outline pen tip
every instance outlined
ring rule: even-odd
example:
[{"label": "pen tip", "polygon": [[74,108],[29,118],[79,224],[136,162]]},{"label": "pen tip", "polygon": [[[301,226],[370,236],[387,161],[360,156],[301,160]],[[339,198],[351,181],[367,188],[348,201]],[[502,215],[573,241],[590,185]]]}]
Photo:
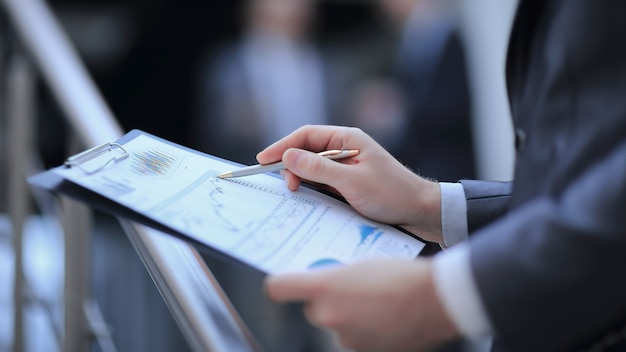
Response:
[{"label": "pen tip", "polygon": [[222,179],[223,179],[227,178],[232,177],[232,172],[227,172],[220,174],[215,177]]}]

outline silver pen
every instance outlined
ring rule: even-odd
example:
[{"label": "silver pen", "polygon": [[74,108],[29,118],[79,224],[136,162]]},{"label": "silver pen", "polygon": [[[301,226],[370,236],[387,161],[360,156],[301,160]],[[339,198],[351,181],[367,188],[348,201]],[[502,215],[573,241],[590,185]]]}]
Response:
[{"label": "silver pen", "polygon": [[[216,176],[221,179],[247,176],[261,173],[278,171],[286,168],[282,162],[275,162],[277,163],[253,165],[241,168],[237,170],[224,172]],[[355,156],[359,154],[359,150],[328,150],[318,153],[318,155],[334,160],[347,158]]]}]

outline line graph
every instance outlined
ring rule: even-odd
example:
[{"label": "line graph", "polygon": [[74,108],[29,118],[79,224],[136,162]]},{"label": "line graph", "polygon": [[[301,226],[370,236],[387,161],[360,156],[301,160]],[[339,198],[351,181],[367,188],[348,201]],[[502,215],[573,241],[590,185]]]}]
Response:
[{"label": "line graph", "polygon": [[186,233],[193,233],[202,238],[209,238],[219,247],[242,254],[251,260],[262,262],[267,260],[287,242],[293,233],[297,232],[319,205],[317,202],[287,191],[276,189],[245,180],[236,179],[232,180],[216,178],[217,172],[209,171],[189,188],[180,192],[153,209],[156,217],[165,218]]},{"label": "line graph", "polygon": [[[309,218],[317,206],[317,202],[298,196],[292,193],[274,189],[270,187],[239,179],[222,181],[224,180],[215,179],[210,182],[220,184],[220,195],[224,195],[224,188],[228,189],[228,196],[213,198],[221,211],[217,212],[223,220],[227,220],[225,209],[229,199],[235,189],[246,191],[246,204],[254,207],[250,209],[237,208],[238,216],[246,216],[249,220],[244,228],[240,228],[244,236],[232,246],[248,253],[259,260],[264,261],[270,258],[275,252],[280,250],[283,244],[289,239],[291,235],[299,230],[301,225]],[[263,193],[261,197],[257,197],[250,190]],[[259,204],[264,204],[264,212],[259,212]]]},{"label": "line graph", "polygon": [[151,209],[153,216],[166,221],[178,230],[244,260],[272,271],[292,266],[310,269],[327,266],[331,260],[347,264],[358,260],[377,257],[396,258],[412,258],[419,252],[408,246],[404,236],[393,236],[394,228],[368,220],[355,213],[344,203],[331,204],[302,192],[291,192],[281,184],[261,184],[245,178],[227,179],[216,178],[218,171],[208,170],[187,185]]}]

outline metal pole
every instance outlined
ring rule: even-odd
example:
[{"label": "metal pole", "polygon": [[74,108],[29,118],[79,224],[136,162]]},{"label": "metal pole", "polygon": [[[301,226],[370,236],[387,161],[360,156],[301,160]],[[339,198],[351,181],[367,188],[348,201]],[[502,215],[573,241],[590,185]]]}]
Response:
[{"label": "metal pole", "polygon": [[[90,240],[91,214],[88,208],[82,204],[72,200],[67,197],[61,197],[61,204],[63,215],[63,226],[65,233],[65,271],[64,294],[64,336],[63,351],[68,352],[90,351],[91,333],[84,310],[84,306],[88,299],[90,292],[89,287],[90,259]],[[76,138],[72,141],[75,146],[71,149],[76,149]]]},{"label": "metal pole", "polygon": [[[31,56],[67,118],[75,133],[72,146],[75,151],[114,140],[122,136],[122,130],[102,98],[75,50],[56,19],[44,1],[40,0],[0,0],[17,35]],[[90,214],[87,208],[67,199],[63,199],[65,238],[65,258],[64,335],[64,351],[87,351],[91,334],[86,319],[84,307],[88,295]],[[21,331],[22,320],[15,327]],[[16,307],[21,306],[22,302],[16,302]]]},{"label": "metal pole", "polygon": [[18,52],[11,59],[8,66],[7,78],[8,86],[7,93],[9,154],[8,159],[8,172],[9,212],[12,224],[15,254],[14,300],[14,351],[19,352],[24,351],[24,322],[23,315],[25,299],[24,294],[25,282],[23,272],[23,230],[26,217],[29,212],[29,190],[26,180],[25,170],[32,155],[34,114],[34,76],[31,66],[25,57]]},{"label": "metal pole", "polygon": [[40,0],[0,0],[0,4],[4,5],[6,12],[18,35],[40,70],[43,76],[77,134],[84,147],[92,146],[115,140],[123,134],[122,130],[93,82],[68,38],[44,1]]}]

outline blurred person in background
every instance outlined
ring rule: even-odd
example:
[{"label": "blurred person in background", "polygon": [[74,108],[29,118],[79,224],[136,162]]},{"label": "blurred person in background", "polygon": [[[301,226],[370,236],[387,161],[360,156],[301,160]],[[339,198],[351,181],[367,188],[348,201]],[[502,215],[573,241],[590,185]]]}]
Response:
[{"label": "blurred person in background", "polygon": [[244,32],[239,41],[219,52],[208,60],[201,74],[194,139],[199,148],[213,154],[243,163],[254,163],[256,152],[304,124],[324,124],[332,122],[330,116],[331,104],[330,100],[332,85],[329,72],[330,66],[309,36],[315,13],[314,2],[310,0],[248,0],[244,5]]},{"label": "blurred person in background", "polygon": [[403,163],[425,176],[443,180],[454,180],[474,177],[475,173],[473,145],[471,127],[471,109],[464,50],[459,37],[454,8],[449,1],[435,0],[378,0],[378,4],[393,28],[397,36],[396,53],[391,67],[393,81],[379,86],[379,95],[385,93],[388,104],[391,99],[399,104],[394,114],[388,114],[388,127],[393,130],[394,139],[386,138],[379,139],[378,134],[373,126],[384,125],[384,121],[371,124],[371,118],[364,121],[361,127],[373,136]]}]

